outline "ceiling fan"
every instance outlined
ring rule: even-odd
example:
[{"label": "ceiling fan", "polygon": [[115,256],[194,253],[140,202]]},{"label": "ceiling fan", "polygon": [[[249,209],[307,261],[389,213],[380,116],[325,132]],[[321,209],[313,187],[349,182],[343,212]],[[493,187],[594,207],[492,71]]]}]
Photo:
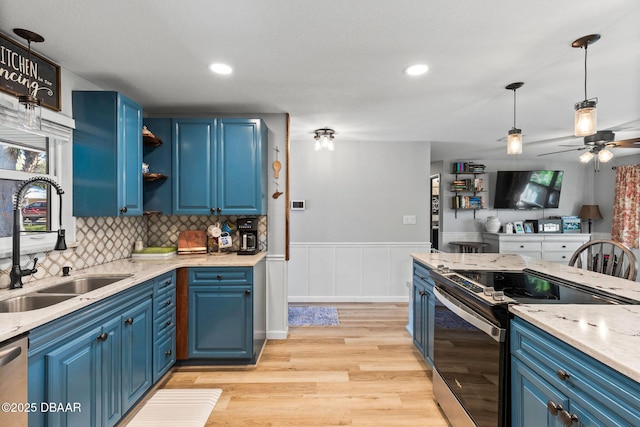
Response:
[{"label": "ceiling fan", "polygon": [[614,155],[608,150],[611,148],[640,148],[640,137],[615,141],[615,133],[611,130],[601,130],[592,135],[584,137],[584,142],[582,146],[563,145],[570,147],[578,147],[547,153],[539,154],[539,156],[549,155],[572,151],[576,151],[589,150],[580,156],[580,160],[585,163],[589,162],[595,155],[600,162],[608,162]]}]

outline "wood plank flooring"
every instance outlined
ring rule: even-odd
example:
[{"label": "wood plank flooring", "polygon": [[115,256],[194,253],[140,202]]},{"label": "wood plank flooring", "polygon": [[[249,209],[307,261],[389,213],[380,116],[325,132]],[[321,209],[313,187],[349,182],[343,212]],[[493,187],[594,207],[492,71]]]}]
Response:
[{"label": "wood plank flooring", "polygon": [[257,367],[248,368],[228,367],[185,367],[174,370],[163,388],[221,388],[223,392],[206,425],[211,426],[416,426],[440,427],[450,426],[443,416],[432,395],[431,371],[412,344],[412,340],[406,329],[408,310],[407,304],[357,303],[328,304],[338,308],[340,326],[289,327],[289,339],[268,341]]}]

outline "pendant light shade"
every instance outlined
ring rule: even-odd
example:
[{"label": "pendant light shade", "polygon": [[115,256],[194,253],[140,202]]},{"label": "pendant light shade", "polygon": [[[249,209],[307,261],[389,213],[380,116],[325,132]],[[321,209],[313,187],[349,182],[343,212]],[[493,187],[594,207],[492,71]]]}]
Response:
[{"label": "pendant light shade", "polygon": [[577,48],[584,48],[585,52],[584,69],[584,100],[575,104],[574,132],[575,136],[587,136],[595,134],[597,130],[597,114],[596,110],[597,98],[588,99],[587,92],[587,49],[589,45],[594,43],[600,39],[600,34],[592,34],[579,38],[572,43],[572,47]]},{"label": "pendant light shade", "polygon": [[583,163],[589,163],[594,156],[592,152],[590,151],[588,151],[579,156],[579,160]]},{"label": "pendant light shade", "polygon": [[41,130],[41,101],[37,96],[38,88],[32,88],[31,81],[32,74],[31,69],[31,42],[43,42],[44,38],[38,34],[26,29],[17,28],[13,30],[15,34],[27,41],[28,47],[25,67],[27,75],[27,94],[18,96],[19,105],[18,108],[18,116],[23,126],[29,129],[36,130]]},{"label": "pendant light shade", "polygon": [[603,163],[605,163],[609,161],[613,158],[613,153],[610,151],[606,149],[602,149],[602,150],[598,152],[598,160]]},{"label": "pendant light shade", "polygon": [[515,128],[510,130],[507,139],[507,154],[511,155],[520,154],[522,153],[522,137],[521,130]]},{"label": "pendant light shade", "polygon": [[516,128],[516,90],[523,86],[524,82],[517,82],[507,85],[505,88],[513,91],[514,101],[513,128],[508,131],[507,142],[507,154],[511,155],[522,154],[522,134],[521,129]]}]

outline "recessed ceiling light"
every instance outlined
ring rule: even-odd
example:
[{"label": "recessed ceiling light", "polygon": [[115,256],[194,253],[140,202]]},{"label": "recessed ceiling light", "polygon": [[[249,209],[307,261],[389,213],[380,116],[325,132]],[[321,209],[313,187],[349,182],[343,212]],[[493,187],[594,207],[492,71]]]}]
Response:
[{"label": "recessed ceiling light", "polygon": [[212,72],[219,74],[226,75],[231,74],[233,70],[229,65],[221,63],[214,63],[209,66],[209,67]]},{"label": "recessed ceiling light", "polygon": [[405,73],[406,74],[412,76],[417,76],[425,74],[428,70],[429,69],[427,65],[425,64],[416,64],[406,67],[404,71]]}]

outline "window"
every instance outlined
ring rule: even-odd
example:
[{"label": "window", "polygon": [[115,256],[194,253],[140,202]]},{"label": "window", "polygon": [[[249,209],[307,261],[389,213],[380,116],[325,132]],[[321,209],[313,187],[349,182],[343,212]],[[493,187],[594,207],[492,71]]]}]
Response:
[{"label": "window", "polygon": [[[37,176],[46,176],[60,183],[60,178],[56,176],[54,167],[56,155],[55,140],[39,135],[2,127],[0,131],[0,248],[4,253],[11,250],[14,199],[16,192],[22,181]],[[21,245],[27,252],[31,249],[36,250],[44,250],[51,249],[55,240],[55,233],[41,233],[47,231],[56,231],[59,227],[58,221],[52,222],[52,218],[58,218],[59,202],[56,192],[48,184],[36,182],[23,190],[20,204],[21,228],[24,232],[21,238]]]}]

